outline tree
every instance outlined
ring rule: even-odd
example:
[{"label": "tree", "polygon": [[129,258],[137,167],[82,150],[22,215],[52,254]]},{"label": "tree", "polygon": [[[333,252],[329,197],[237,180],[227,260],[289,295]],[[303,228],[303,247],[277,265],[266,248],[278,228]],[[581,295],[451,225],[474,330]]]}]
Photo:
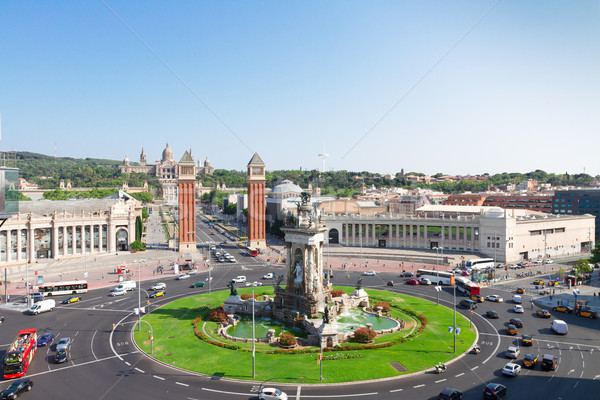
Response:
[{"label": "tree", "polygon": [[580,276],[585,273],[591,273],[592,269],[587,259],[580,259],[577,264],[574,265],[573,268],[576,272],[576,276]]},{"label": "tree", "polygon": [[137,200],[145,204],[146,203],[151,203],[154,199],[152,194],[147,192],[138,192],[134,193],[127,193]]},{"label": "tree", "polygon": [[224,208],[223,212],[227,215],[235,215],[235,214],[237,210],[237,204],[235,203],[228,203]]},{"label": "tree", "polygon": [[591,251],[591,256],[589,259],[589,263],[596,264],[596,263],[600,263],[600,242],[599,240]]}]

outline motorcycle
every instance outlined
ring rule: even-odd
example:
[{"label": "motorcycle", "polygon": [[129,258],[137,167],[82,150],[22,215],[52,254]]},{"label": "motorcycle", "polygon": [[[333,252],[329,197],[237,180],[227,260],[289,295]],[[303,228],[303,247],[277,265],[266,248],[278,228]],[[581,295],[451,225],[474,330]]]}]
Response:
[{"label": "motorcycle", "polygon": [[447,368],[445,364],[444,363],[440,363],[435,365],[436,373],[440,374],[441,373],[445,372]]},{"label": "motorcycle", "polygon": [[387,286],[394,286],[394,282],[393,281],[389,281],[388,283],[387,281]]},{"label": "motorcycle", "polygon": [[475,345],[473,348],[473,353],[475,354],[479,354],[481,351],[481,349],[479,345]]}]

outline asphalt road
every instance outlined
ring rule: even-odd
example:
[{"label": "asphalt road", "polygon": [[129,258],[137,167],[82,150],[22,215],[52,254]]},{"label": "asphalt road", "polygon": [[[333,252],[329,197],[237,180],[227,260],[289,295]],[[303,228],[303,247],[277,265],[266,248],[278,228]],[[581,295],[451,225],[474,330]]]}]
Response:
[{"label": "asphalt road", "polygon": [[[427,372],[389,380],[332,385],[274,385],[288,393],[290,399],[356,398],[361,399],[433,399],[445,386],[463,390],[464,399],[481,399],[484,385],[489,382],[500,382],[508,387],[507,399],[598,399],[600,352],[599,320],[590,320],[552,312],[552,318],[563,319],[570,325],[567,336],[556,336],[549,328],[551,319],[543,319],[536,316],[526,297],[524,314],[514,315],[510,299],[517,286],[528,286],[534,277],[525,280],[483,288],[483,295],[498,294],[504,297],[505,303],[481,302],[471,319],[479,331],[479,342],[483,350],[479,355],[467,354],[455,362],[442,374]],[[160,398],[187,399],[255,399],[260,383],[233,381],[188,373],[154,361],[139,352],[132,342],[132,327],[137,318],[131,312],[138,304],[138,292],[132,292],[122,297],[108,297],[108,289],[91,290],[81,302],[68,305],[58,305],[54,311],[34,316],[23,315],[17,312],[5,313],[6,320],[0,327],[0,347],[4,352],[19,330],[34,327],[40,332],[53,332],[59,338],[67,336],[73,338],[70,362],[58,365],[52,364],[54,346],[39,348],[27,374],[34,382],[33,391],[22,396],[26,398],[62,399],[69,398],[103,399]],[[231,278],[238,275],[246,275],[249,281],[258,280],[267,272],[281,273],[281,268],[275,268],[248,256],[237,245],[220,246],[236,257],[236,263],[213,263],[211,290],[222,290]],[[502,376],[500,370],[510,360],[504,359],[504,351],[508,345],[518,345],[521,333],[534,334],[534,347],[521,349],[520,361],[528,351],[540,356],[548,352],[559,357],[559,369],[553,372],[541,371],[539,366],[534,370],[523,369],[521,375],[515,378]],[[400,284],[401,279],[391,273],[379,273],[373,277],[365,276],[362,281],[366,287],[392,290],[436,301],[436,293],[432,286],[411,286]],[[179,282],[165,277],[142,283],[142,287],[147,289],[153,282],[163,281],[167,283],[167,297],[154,300],[153,304],[161,304],[183,296],[207,291],[208,287],[190,290],[189,285],[196,280],[205,280],[206,273]],[[520,317],[524,323],[517,338],[506,335],[505,324],[513,316]],[[198,241],[220,243],[225,239],[218,234],[212,235],[205,225],[199,223]],[[354,284],[360,272],[350,272],[350,278],[344,273],[334,273],[334,284]],[[453,307],[452,292],[446,287],[439,297],[441,305]],[[495,309],[501,316],[496,321],[483,317],[488,309]],[[269,366],[256,365],[258,376],[263,375]],[[335,368],[335,362],[324,363],[324,377],[328,368]],[[393,288],[386,287],[385,283],[392,279],[397,283]],[[10,382],[2,382],[0,388],[5,388]],[[468,310],[456,309],[463,314]]]}]

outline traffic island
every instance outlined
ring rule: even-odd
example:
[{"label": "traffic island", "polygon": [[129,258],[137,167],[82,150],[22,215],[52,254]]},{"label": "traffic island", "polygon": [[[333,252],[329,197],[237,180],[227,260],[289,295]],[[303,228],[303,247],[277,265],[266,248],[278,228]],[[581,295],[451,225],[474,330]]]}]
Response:
[{"label": "traffic island", "polygon": [[[385,303],[390,304],[389,314],[394,318],[405,321],[404,329],[392,333],[377,335],[370,344],[362,344],[351,340],[323,350],[324,358],[320,361],[321,348],[317,346],[299,346],[290,350],[282,349],[275,341],[255,342],[255,380],[288,383],[335,383],[388,378],[430,369],[438,362],[446,363],[467,351],[475,341],[476,331],[462,315],[457,314],[457,327],[460,331],[456,341],[456,354],[453,347],[453,335],[450,331],[453,324],[453,310],[423,299],[396,293],[370,289],[366,289],[372,304]],[[140,350],[149,353],[152,343],[154,352],[151,356],[166,364],[202,374],[233,379],[252,380],[252,343],[229,340],[217,334],[220,323],[210,321],[209,311],[223,305],[229,294],[228,290],[206,294],[196,295],[174,301],[153,311],[150,315],[144,316],[141,332],[134,328],[134,339]],[[259,295],[272,295],[275,291],[270,287],[261,287]],[[322,362],[324,382],[320,380],[320,366],[317,362]],[[149,325],[153,328],[153,344],[150,340]],[[296,334],[283,328],[279,335],[286,333]],[[354,288],[334,287],[339,290],[351,290]],[[240,289],[240,294],[252,289]]]}]

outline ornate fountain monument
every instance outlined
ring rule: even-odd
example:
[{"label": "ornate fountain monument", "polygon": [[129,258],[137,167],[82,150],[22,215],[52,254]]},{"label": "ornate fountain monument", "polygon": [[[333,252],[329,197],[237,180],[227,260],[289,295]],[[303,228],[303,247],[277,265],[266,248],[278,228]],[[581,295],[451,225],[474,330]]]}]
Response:
[{"label": "ornate fountain monument", "polygon": [[[281,322],[285,325],[301,329],[308,334],[302,344],[332,347],[347,339],[351,333],[336,322],[340,316],[344,316],[353,309],[359,308],[366,309],[369,305],[368,295],[362,287],[362,278],[358,281],[355,290],[351,295],[346,294],[332,299],[330,276],[325,277],[323,265],[324,246],[327,229],[322,223],[317,204],[311,206],[310,194],[302,193],[294,226],[288,226],[281,229],[285,233],[286,253],[286,275],[277,276],[274,299],[265,295],[263,300],[254,302],[255,316],[273,319]],[[229,314],[252,314],[252,300],[242,300],[231,282],[230,287],[231,292],[224,304],[225,311]],[[355,329],[361,325],[350,326]],[[227,326],[222,329],[226,334]],[[286,279],[285,286],[280,285]]]},{"label": "ornate fountain monument", "polygon": [[273,314],[275,318],[286,323],[293,324],[299,317],[308,318],[320,318],[320,312],[324,311],[325,305],[331,301],[330,284],[324,281],[323,266],[323,252],[327,228],[321,224],[320,216],[316,205],[311,207],[309,194],[302,193],[295,226],[282,228],[285,234],[286,250],[286,262],[287,280],[285,288],[277,287],[276,294],[273,304]]}]

